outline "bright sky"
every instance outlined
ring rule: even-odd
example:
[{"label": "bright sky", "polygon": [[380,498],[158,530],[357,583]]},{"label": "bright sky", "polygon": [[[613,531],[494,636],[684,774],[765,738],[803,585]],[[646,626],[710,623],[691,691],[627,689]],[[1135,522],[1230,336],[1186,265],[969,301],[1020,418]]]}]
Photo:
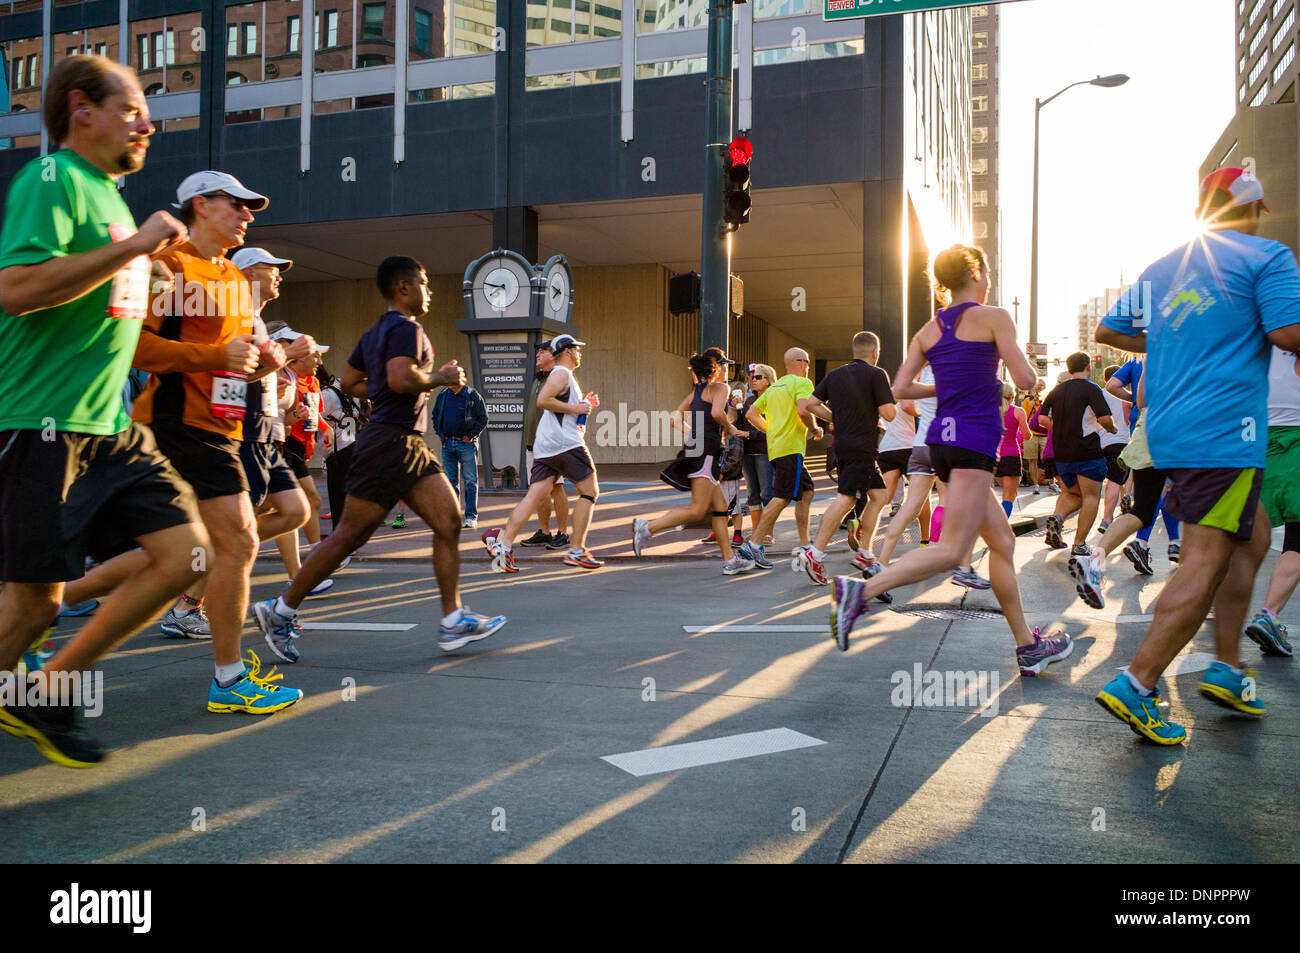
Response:
[{"label": "bright sky", "polygon": [[1192,235],[1199,166],[1233,114],[1235,93],[1235,0],[1026,0],[1001,4],[1000,195],[1002,214],[1002,305],[1012,312],[1011,300],[1019,296],[1021,325],[1027,335],[1030,293],[1034,104],[1072,82],[1120,72],[1132,77],[1126,85],[1112,89],[1079,85],[1041,111],[1040,164],[1039,334],[1056,357],[1076,350],[1078,305],[1125,280],[1132,281],[1145,266]]}]

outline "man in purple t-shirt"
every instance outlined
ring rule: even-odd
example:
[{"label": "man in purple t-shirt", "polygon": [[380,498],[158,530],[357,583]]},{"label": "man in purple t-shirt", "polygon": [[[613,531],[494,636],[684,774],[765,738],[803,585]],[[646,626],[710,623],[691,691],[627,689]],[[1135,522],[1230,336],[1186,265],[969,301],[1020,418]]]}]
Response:
[{"label": "man in purple t-shirt", "polygon": [[254,613],[270,647],[281,660],[294,663],[300,655],[293,641],[299,636],[294,624],[298,606],[317,584],[330,575],[347,556],[366,542],[398,502],[405,502],[434,530],[433,563],[442,601],[439,648],[447,652],[490,636],[507,622],[505,616],[489,617],[474,613],[460,603],[458,537],[463,517],[454,492],[423,436],[427,426],[428,393],[437,387],[464,385],[464,370],[453,360],[434,371],[434,350],[417,318],[427,313],[429,298],[426,272],[416,260],[395,255],[384,260],[378,269],[377,284],[389,308],[363,336],[352,353],[340,379],[340,387],[351,396],[368,397],[373,407],[369,422],[359,433],[346,485],[346,500],[340,526],[315,548],[282,597],[255,604]]}]

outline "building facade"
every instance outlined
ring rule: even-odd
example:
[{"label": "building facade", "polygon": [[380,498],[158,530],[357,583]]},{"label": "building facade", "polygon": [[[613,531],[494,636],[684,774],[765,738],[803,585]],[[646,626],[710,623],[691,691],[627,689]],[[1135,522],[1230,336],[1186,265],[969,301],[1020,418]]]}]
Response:
[{"label": "building facade", "polygon": [[[0,45],[5,83],[0,106],[0,188],[44,147],[39,117],[41,79],[62,56],[95,51],[137,69],[158,129],[144,171],[125,178],[123,194],[139,220],[174,201],[174,188],[188,173],[208,167],[228,171],[272,200],[250,229],[248,241],[294,259],[275,316],[315,334],[343,358],[383,304],[373,289],[374,266],[389,254],[412,254],[430,273],[435,305],[423,322],[442,359],[467,359],[468,341],[452,325],[465,314],[460,287],[466,264],[495,247],[512,248],[536,263],[563,252],[576,272],[573,322],[590,343],[581,380],[612,408],[672,409],[690,385],[684,359],[698,346],[698,317],[668,313],[667,280],[699,266],[707,6],[704,0],[271,0],[247,4],[216,0],[0,1]],[[733,271],[744,283],[744,313],[731,323],[732,357],[781,366],[781,354],[796,344],[812,353],[820,371],[848,358],[851,335],[867,327],[883,339],[882,366],[897,368],[909,333],[930,316],[933,302],[924,270],[934,250],[971,238],[971,18],[967,9],[826,23],[810,0],[764,0],[735,6],[734,126],[755,142],[753,220],[732,237]],[[664,460],[662,449],[596,448],[598,461]]]},{"label": "building facade", "polygon": [[972,184],[973,240],[986,252],[993,278],[988,303],[1001,306],[1001,220],[999,186],[999,108],[1000,36],[998,3],[971,6],[972,29],[971,98],[972,120]]},{"label": "building facade", "polygon": [[1296,63],[1297,39],[1300,34],[1297,23],[1297,0],[1236,0],[1237,103],[1240,108],[1296,101],[1296,79],[1300,64]]}]

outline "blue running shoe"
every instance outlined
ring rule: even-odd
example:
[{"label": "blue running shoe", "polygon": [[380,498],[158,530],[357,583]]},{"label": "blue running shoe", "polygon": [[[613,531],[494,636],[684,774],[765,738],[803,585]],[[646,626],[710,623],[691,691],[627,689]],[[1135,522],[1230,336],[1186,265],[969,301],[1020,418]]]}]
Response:
[{"label": "blue running shoe", "polygon": [[281,661],[292,663],[300,660],[300,653],[293,642],[301,633],[296,624],[296,617],[286,618],[275,610],[276,599],[270,599],[253,604],[254,616],[269,648]]},{"label": "blue running shoe", "polygon": [[755,544],[752,540],[744,543],[739,547],[739,552],[748,560],[752,560],[757,568],[768,570],[773,569],[774,565],[765,556],[765,547]]},{"label": "blue running shoe", "polygon": [[1076,583],[1076,590],[1080,598],[1089,606],[1095,609],[1104,608],[1105,602],[1102,587],[1104,583],[1104,568],[1100,559],[1090,553],[1073,557],[1069,565],[1069,570]]},{"label": "blue running shoe", "polygon": [[1262,716],[1266,710],[1266,704],[1257,697],[1256,671],[1249,668],[1244,668],[1244,675],[1239,676],[1225,663],[1217,660],[1212,663],[1199,687],[1201,694],[1220,705],[1250,716]]},{"label": "blue running shoe", "polygon": [[303,697],[302,691],[272,684],[283,677],[274,668],[263,677],[260,673],[261,662],[255,653],[249,650],[248,668],[242,677],[229,687],[221,688],[215,678],[211,681],[208,706],[208,712],[223,713],[242,711],[252,714],[263,715],[275,713],[293,705]]},{"label": "blue running shoe", "polygon": [[82,617],[88,615],[94,611],[100,604],[98,600],[91,599],[81,603],[73,605],[62,605],[58,614],[59,618],[69,618]]},{"label": "blue running shoe", "polygon": [[42,633],[22,655],[20,659],[18,674],[22,674],[39,671],[55,654],[56,645],[47,639],[54,632],[54,626],[50,626]]},{"label": "blue running shoe", "polygon": [[462,606],[461,618],[454,624],[450,626],[440,623],[439,631],[440,635],[438,645],[442,651],[451,651],[462,647],[470,643],[485,639],[493,634],[506,624],[507,620],[506,616],[489,617],[472,612],[468,606]]},{"label": "blue running shoe", "polygon": [[1250,621],[1245,630],[1245,635],[1259,645],[1264,654],[1292,657],[1293,651],[1287,637],[1287,626],[1278,621],[1277,617],[1265,611],[1261,611]]},{"label": "blue running shoe", "polygon": [[1128,725],[1133,732],[1153,742],[1163,745],[1173,745],[1186,742],[1186,731],[1180,724],[1164,721],[1159,712],[1160,695],[1156,694],[1149,696],[1139,695],[1133,687],[1126,673],[1121,672],[1105,686],[1095,699],[1103,708]]},{"label": "blue running shoe", "polygon": [[832,588],[833,609],[832,632],[840,651],[848,651],[851,632],[857,620],[870,612],[869,604],[862,598],[866,583],[859,578],[838,575]]}]

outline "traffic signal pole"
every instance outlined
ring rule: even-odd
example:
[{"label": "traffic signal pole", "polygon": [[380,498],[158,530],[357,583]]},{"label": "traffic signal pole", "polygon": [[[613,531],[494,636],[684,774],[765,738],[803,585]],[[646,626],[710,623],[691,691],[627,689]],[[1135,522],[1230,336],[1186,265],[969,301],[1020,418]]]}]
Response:
[{"label": "traffic signal pole", "polygon": [[732,98],[733,20],[732,0],[710,0],[708,34],[705,172],[702,209],[701,299],[699,330],[701,352],[710,345],[728,349],[731,235],[724,222],[723,185],[727,161],[726,152],[732,129]]}]

